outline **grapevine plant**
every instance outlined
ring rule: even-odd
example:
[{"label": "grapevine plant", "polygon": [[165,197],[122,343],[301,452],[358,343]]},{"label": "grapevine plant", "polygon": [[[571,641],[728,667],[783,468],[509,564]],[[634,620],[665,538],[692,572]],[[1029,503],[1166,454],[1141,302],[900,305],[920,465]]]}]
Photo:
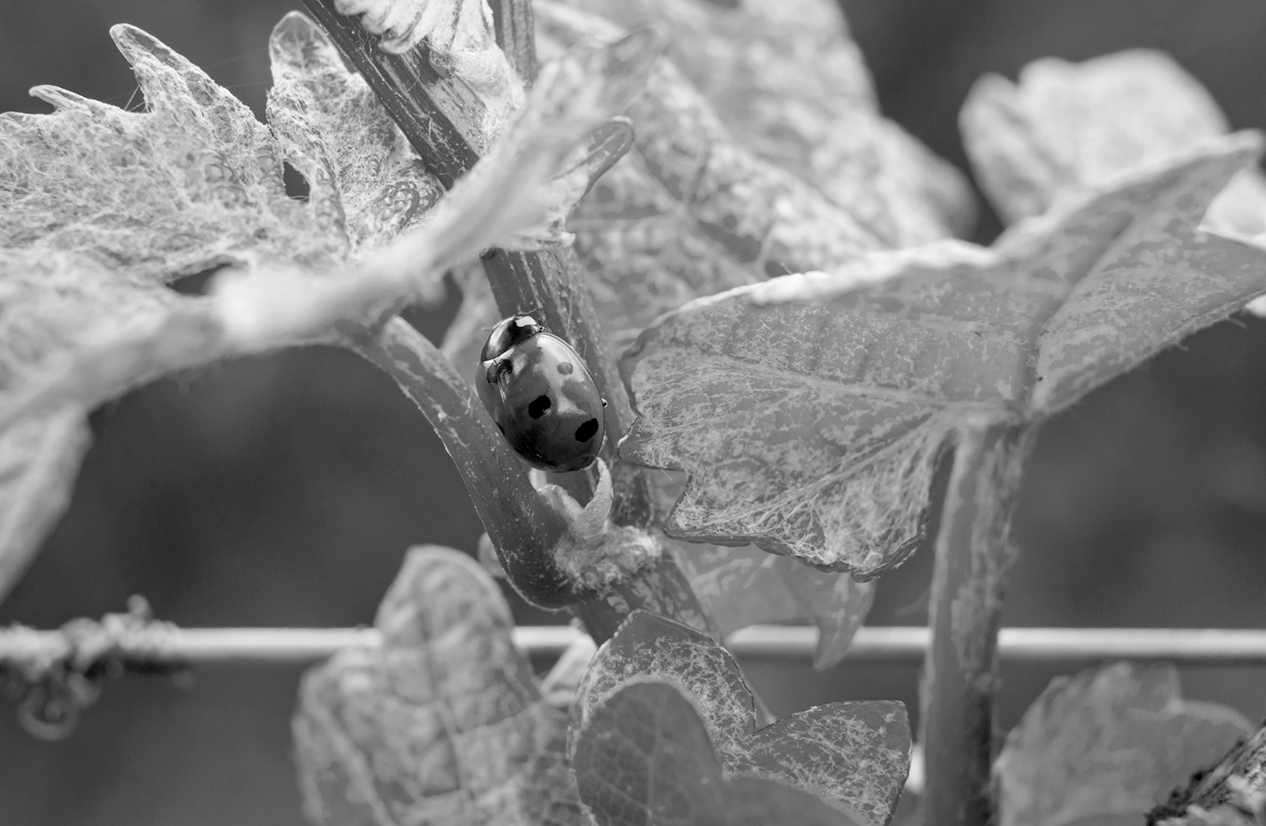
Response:
[{"label": "grapevine plant", "polygon": [[[129,25],[110,30],[145,95],[144,111],[125,111],[49,86],[33,90],[54,112],[0,117],[0,598],[11,587],[67,504],[93,407],[161,376],[249,353],[313,344],[350,348],[389,374],[444,440],[487,532],[479,557],[437,546],[411,549],[376,618],[382,645],[348,648],[304,677],[293,727],[306,811],[315,824],[890,824],[1063,824],[1115,814],[1188,824],[1262,822],[1262,735],[1231,709],[1181,700],[1172,668],[1110,665],[1054,682],[1005,740],[995,731],[996,639],[1009,559],[1008,525],[1034,430],[1099,386],[1266,292],[1266,195],[1257,133],[1231,134],[1207,93],[1162,54],[1131,52],[1077,65],[1041,60],[1018,79],[982,78],[962,109],[962,133],[981,186],[1010,226],[989,248],[963,242],[975,210],[965,180],[879,113],[860,56],[830,0],[308,0],[273,30],[267,125],[171,48]],[[773,720],[722,643],[729,632],[754,623],[812,620],[819,628],[818,667],[837,664],[870,606],[872,583],[914,552],[931,523],[936,554],[919,741],[924,782],[906,788],[914,742],[900,702],[839,702]],[[592,466],[570,473],[529,472],[478,401],[471,383],[483,340],[497,319],[527,312],[578,352],[605,401],[605,439]],[[539,681],[511,638],[512,618],[495,575],[533,605],[571,613],[589,635]],[[418,333],[399,312],[441,296],[446,274],[462,289],[462,307],[439,347]],[[169,290],[181,277],[218,269],[206,295]],[[285,164],[306,179],[306,197],[286,195]],[[943,493],[931,485],[938,463],[950,468]]]}]

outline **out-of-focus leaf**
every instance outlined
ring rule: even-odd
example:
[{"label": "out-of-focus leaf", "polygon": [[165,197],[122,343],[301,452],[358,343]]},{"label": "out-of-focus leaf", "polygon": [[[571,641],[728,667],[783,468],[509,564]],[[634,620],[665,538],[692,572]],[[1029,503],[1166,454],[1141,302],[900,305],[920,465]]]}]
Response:
[{"label": "out-of-focus leaf", "polygon": [[[719,115],[673,64],[663,60],[627,112],[635,124],[636,150],[603,176],[569,222],[609,339],[624,347],[655,317],[693,298],[764,280],[769,275],[833,267],[862,252],[939,238],[973,209],[960,178],[878,114],[865,72],[834,8],[817,0],[798,0],[795,14],[769,7],[723,9],[707,3],[576,3],[578,10],[551,3],[537,3],[543,53],[584,36],[616,38],[622,30],[589,12],[609,13],[628,26],[661,23],[676,35],[677,57],[694,80],[709,78],[707,90],[723,104]],[[498,315],[483,278],[459,278],[466,298],[443,347],[464,373]],[[762,73],[757,64],[783,67]],[[831,171],[812,166],[821,160]]]},{"label": "out-of-focus leaf", "polygon": [[[1227,120],[1209,93],[1166,54],[1136,49],[1075,64],[1048,57],[1025,66],[1017,84],[994,74],[979,79],[964,104],[960,119],[965,147],[986,193],[1005,222],[1043,213],[1059,197],[1114,180],[1122,174],[1182,156],[1201,143],[1229,133]],[[1222,232],[1255,235],[1266,232],[1266,176],[1256,167],[1239,173],[1210,205],[1204,223]]]},{"label": "out-of-focus leaf", "polygon": [[[1041,213],[1056,199],[1157,162],[1178,157],[1200,143],[1227,134],[1229,126],[1223,113],[1204,87],[1163,52],[1133,50],[1074,64],[1049,57],[1026,66],[1015,84],[995,74],[982,77],[969,94],[959,118],[965,146],[985,191],[1005,222]],[[1266,240],[1266,178],[1258,167],[1238,173],[1210,205],[1204,220],[1205,226],[1227,234]],[[1249,310],[1266,316],[1266,298],[1249,303]]]},{"label": "out-of-focus leaf", "polygon": [[904,251],[871,254],[833,272],[787,276],[694,302],[662,318],[642,334],[622,365],[641,418],[621,445],[621,457],[640,464],[686,471],[692,475],[665,526],[667,533],[695,541],[756,544],[763,549],[867,577],[886,571],[906,558],[920,537],[935,460],[955,428],[970,420],[1042,419],[1193,331],[1221,319],[1266,289],[1266,250],[1196,229],[1208,203],[1232,176],[1253,162],[1261,148],[1257,135],[1236,135],[1196,153],[1124,179],[1013,227],[991,249],[950,241]]},{"label": "out-of-focus leaf", "polygon": [[820,669],[830,668],[842,659],[854,635],[864,620],[873,600],[873,587],[843,574],[819,571],[788,557],[773,555],[751,546],[728,548],[705,544],[678,543],[675,556],[723,637],[741,628],[756,624],[812,620],[821,631],[813,664]]},{"label": "out-of-focus leaf", "polygon": [[0,585],[1,602],[26,569],[43,541],[68,506],[80,462],[89,445],[91,436],[86,420],[81,411],[71,407],[40,419],[25,422],[0,434]]},{"label": "out-of-focus leaf", "polygon": [[294,729],[305,808],[312,822],[334,826],[395,826],[402,823],[482,824],[580,826],[586,822],[564,751],[565,713],[541,700],[527,658],[513,646],[511,613],[490,575],[463,553],[430,545],[412,551],[379,610],[376,625],[384,638],[380,649],[347,649],[304,675]]},{"label": "out-of-focus leaf", "polygon": [[904,706],[895,702],[842,702],[816,707],[758,729],[754,697],[729,653],[707,636],[674,621],[636,610],[610,640],[600,647],[579,690],[573,710],[569,738],[576,766],[584,765],[576,751],[602,699],[628,681],[641,677],[665,678],[679,684],[696,702],[710,741],[714,746],[728,775],[753,774],[785,782],[815,795],[848,813],[860,824],[885,824],[890,817],[909,765],[910,737]]},{"label": "out-of-focus leaf", "polygon": [[563,0],[565,5],[605,17],[626,29],[655,24],[671,35],[669,56],[693,87],[707,100],[740,144],[819,189],[890,247],[904,247],[969,232],[975,214],[970,191],[962,176],[881,115],[867,68],[836,3],[826,0],[747,0],[741,3],[717,3],[710,0]]},{"label": "out-of-focus leaf", "polygon": [[[600,180],[568,224],[578,237],[578,248],[593,280],[596,302],[614,340],[623,343],[658,315],[692,298],[778,274],[832,266],[862,251],[885,248],[896,242],[870,223],[870,216],[829,199],[807,181],[763,158],[735,139],[708,102],[670,61],[663,60],[652,73],[645,92],[634,99],[626,112],[635,125],[635,151]],[[589,37],[612,39],[622,31],[597,16],[547,3],[538,7],[543,49]]]},{"label": "out-of-focus leaf", "polygon": [[1180,699],[1177,673],[1169,664],[1143,668],[1121,663],[1086,671],[1073,677],[1054,680],[1009,735],[994,769],[998,784],[1000,823],[1004,826],[1064,826],[1092,816],[1122,814],[1138,816],[1166,798],[1173,787],[1183,785],[1190,773],[1217,760],[1252,728],[1238,712],[1223,706]]},{"label": "out-of-focus leaf", "polygon": [[699,711],[679,687],[671,682],[643,678],[624,685],[598,703],[579,739],[574,763],[582,800],[600,826],[674,826],[689,824],[712,826],[762,826],[779,823],[813,826],[857,826],[858,822],[810,794],[772,780],[748,776],[735,776],[723,766]]}]

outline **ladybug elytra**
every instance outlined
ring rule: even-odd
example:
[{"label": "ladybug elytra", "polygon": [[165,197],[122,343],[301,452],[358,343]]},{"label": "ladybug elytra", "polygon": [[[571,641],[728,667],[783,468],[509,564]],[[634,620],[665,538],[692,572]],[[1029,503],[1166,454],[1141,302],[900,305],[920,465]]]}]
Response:
[{"label": "ladybug elytra", "polygon": [[513,449],[532,466],[553,472],[574,471],[588,466],[597,458],[605,432],[604,410],[605,404],[583,359],[569,343],[550,332],[530,315],[517,314],[496,324],[484,345],[476,375],[477,392],[487,411]]}]

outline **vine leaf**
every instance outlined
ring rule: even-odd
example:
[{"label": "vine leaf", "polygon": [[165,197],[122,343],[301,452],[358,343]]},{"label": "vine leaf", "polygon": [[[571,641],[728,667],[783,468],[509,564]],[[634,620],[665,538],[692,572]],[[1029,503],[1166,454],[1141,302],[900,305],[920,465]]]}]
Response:
[{"label": "vine leaf", "polygon": [[375,624],[384,637],[381,648],[349,648],[305,674],[293,726],[305,809],[316,824],[382,826],[403,823],[440,822],[463,826],[494,824],[581,826],[586,822],[565,756],[565,713],[542,700],[526,657],[513,646],[511,612],[489,574],[465,554],[436,545],[412,549],[380,608]]},{"label": "vine leaf", "polygon": [[[471,257],[492,242],[540,243],[540,236],[521,235],[555,219],[584,191],[593,162],[579,142],[639,88],[659,46],[651,36],[631,37],[609,49],[583,48],[548,70],[531,102],[483,162],[439,205],[441,189],[361,79],[347,70],[326,35],[304,16],[291,13],[276,27],[270,44],[275,82],[268,104],[272,130],[198,68],[138,28],[115,26],[111,35],[133,67],[147,110],[129,112],[47,86],[33,91],[56,108],[50,115],[0,115],[0,293],[7,309],[0,333],[0,454],[12,474],[0,481],[12,493],[0,518],[0,595],[6,592],[64,505],[87,431],[66,423],[94,406],[165,374],[241,353],[298,343],[338,341],[375,326],[403,302],[435,295],[445,265]],[[218,278],[212,298],[183,296],[166,287],[174,279],[224,266],[241,268],[233,279]],[[310,183],[307,200],[286,197],[282,158],[290,158]],[[20,423],[44,417],[45,431]]]},{"label": "vine leaf", "polygon": [[850,213],[852,221],[868,226],[886,246],[903,247],[970,232],[975,213],[970,189],[964,177],[879,113],[877,98],[860,50],[852,39],[838,5],[830,0],[763,0],[739,3],[718,3],[706,0],[564,0],[562,5],[601,16],[626,29],[656,24],[671,35],[668,55],[689,86],[710,103],[735,142],[813,186]]},{"label": "vine leaf", "polygon": [[[299,12],[290,12],[276,25],[269,43],[274,84],[268,95],[268,120],[288,161],[304,175],[309,187],[308,208],[341,257],[356,263],[393,240],[402,232],[423,222],[444,192],[442,184],[430,172],[363,79],[348,70],[339,51],[315,22]],[[432,298],[443,298],[440,290]]]},{"label": "vine leaf", "polygon": [[1253,730],[1240,713],[1221,705],[1181,700],[1177,673],[1171,665],[1141,667],[1119,662],[1053,681],[1009,735],[993,771],[998,782],[1000,821],[1003,826],[1060,826],[1098,815],[1139,815],[1165,799],[1173,788],[1185,785],[1189,774],[1217,762],[1235,742]]},{"label": "vine leaf", "polygon": [[671,680],[692,697],[727,776],[751,774],[783,782],[814,795],[841,810],[863,826],[887,824],[909,768],[910,738],[904,707],[898,702],[839,702],[813,708],[758,729],[755,699],[731,655],[709,637],[672,620],[636,610],[609,641],[599,648],[580,687],[572,713],[569,741],[575,766],[583,766],[579,747],[585,736],[612,737],[595,728],[594,715],[604,698],[635,678],[650,677]]},{"label": "vine leaf", "polygon": [[738,629],[757,624],[811,620],[819,629],[820,634],[814,662],[816,668],[825,669],[839,663],[871,606],[874,594],[872,585],[838,573],[819,571],[787,557],[772,555],[751,546],[728,548],[711,545],[678,543],[676,559],[690,580],[692,588],[711,616],[719,634],[726,636]]},{"label": "vine leaf", "polygon": [[641,417],[620,446],[623,459],[691,473],[684,492],[665,524],[667,533],[694,541],[745,544],[869,578],[903,562],[920,538],[934,463],[955,428],[969,420],[1043,419],[1197,329],[1221,319],[1266,289],[1266,250],[1196,228],[1210,200],[1261,152],[1256,134],[1229,136],[1186,156],[1091,191],[1012,228],[989,249],[950,240],[904,251],[871,254],[835,271],[788,276],[696,301],[666,315],[641,334],[621,366]]},{"label": "vine leaf", "polygon": [[[7,593],[65,507],[88,436],[85,414],[93,405],[169,370],[204,363],[220,354],[219,337],[208,303],[166,290],[165,282],[223,264],[293,248],[323,259],[330,252],[302,204],[285,197],[281,159],[264,124],[194,66],[140,30],[118,25],[110,33],[131,65],[148,106],[145,112],[129,112],[54,87],[38,86],[31,93],[55,107],[50,115],[0,114],[0,292],[6,312],[0,327],[0,395],[4,501],[0,545],[0,599]],[[41,417],[15,423],[17,412],[37,398],[45,401]]]},{"label": "vine leaf", "polygon": [[[1025,66],[1017,84],[995,74],[979,78],[966,99],[959,119],[964,143],[982,186],[1002,218],[1007,223],[1044,212],[1058,197],[1115,179],[1124,170],[1135,170],[1180,156],[1196,144],[1226,135],[1229,129],[1226,118],[1208,91],[1165,53],[1135,49],[1074,64],[1050,57]],[[1204,224],[1221,232],[1251,235],[1266,233],[1266,176],[1257,168],[1241,171],[1210,205]]]},{"label": "vine leaf", "polygon": [[[833,267],[862,252],[940,238],[969,225],[974,208],[961,177],[880,116],[864,68],[835,8],[819,0],[797,0],[795,15],[772,4],[742,4],[730,10],[707,2],[614,4],[596,0],[573,0],[565,5],[539,1],[535,6],[543,55],[554,54],[582,38],[615,39],[624,31],[596,14],[609,15],[625,26],[656,25],[675,33],[674,62],[662,59],[627,112],[635,125],[635,148],[596,184],[568,222],[608,338],[624,347],[653,319],[693,298],[764,280],[770,275]],[[498,314],[483,275],[469,268],[455,273],[464,302],[444,341],[444,352],[462,368],[471,363]],[[752,64],[725,68],[716,61],[751,55]],[[778,71],[756,64],[778,54]],[[804,83],[804,77],[829,77],[831,83]]]},{"label": "vine leaf", "polygon": [[856,821],[810,794],[773,780],[748,776],[729,776],[711,742],[699,708],[672,682],[644,678],[626,683],[596,706],[577,746],[575,765],[581,798],[599,826],[669,826],[688,823],[722,826],[760,826],[771,823],[794,823],[809,826],[858,826]]}]

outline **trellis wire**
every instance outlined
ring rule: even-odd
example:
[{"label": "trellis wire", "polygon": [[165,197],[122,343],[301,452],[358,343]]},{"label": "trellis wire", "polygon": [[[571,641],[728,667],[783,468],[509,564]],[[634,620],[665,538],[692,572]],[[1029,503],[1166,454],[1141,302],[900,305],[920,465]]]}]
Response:
[{"label": "trellis wire", "polygon": [[[143,627],[117,628],[106,632],[107,639],[75,633],[60,630],[42,631],[19,627],[0,630],[0,667],[88,658],[99,655],[127,665],[155,667],[239,663],[305,663],[322,659],[350,646],[379,646],[379,632],[370,628],[179,628],[162,623]],[[1042,663],[1109,660],[1164,660],[1187,666],[1266,666],[1266,630],[1215,629],[1011,628],[1004,628],[998,637],[1001,660],[1012,663]],[[819,643],[815,627],[760,625],[734,632],[725,642],[731,652],[743,660],[808,661]],[[844,659],[849,663],[915,665],[921,662],[930,638],[927,627],[877,627],[861,627]],[[527,626],[514,629],[514,641],[531,656],[553,657],[584,637],[583,632],[572,626]]]}]

